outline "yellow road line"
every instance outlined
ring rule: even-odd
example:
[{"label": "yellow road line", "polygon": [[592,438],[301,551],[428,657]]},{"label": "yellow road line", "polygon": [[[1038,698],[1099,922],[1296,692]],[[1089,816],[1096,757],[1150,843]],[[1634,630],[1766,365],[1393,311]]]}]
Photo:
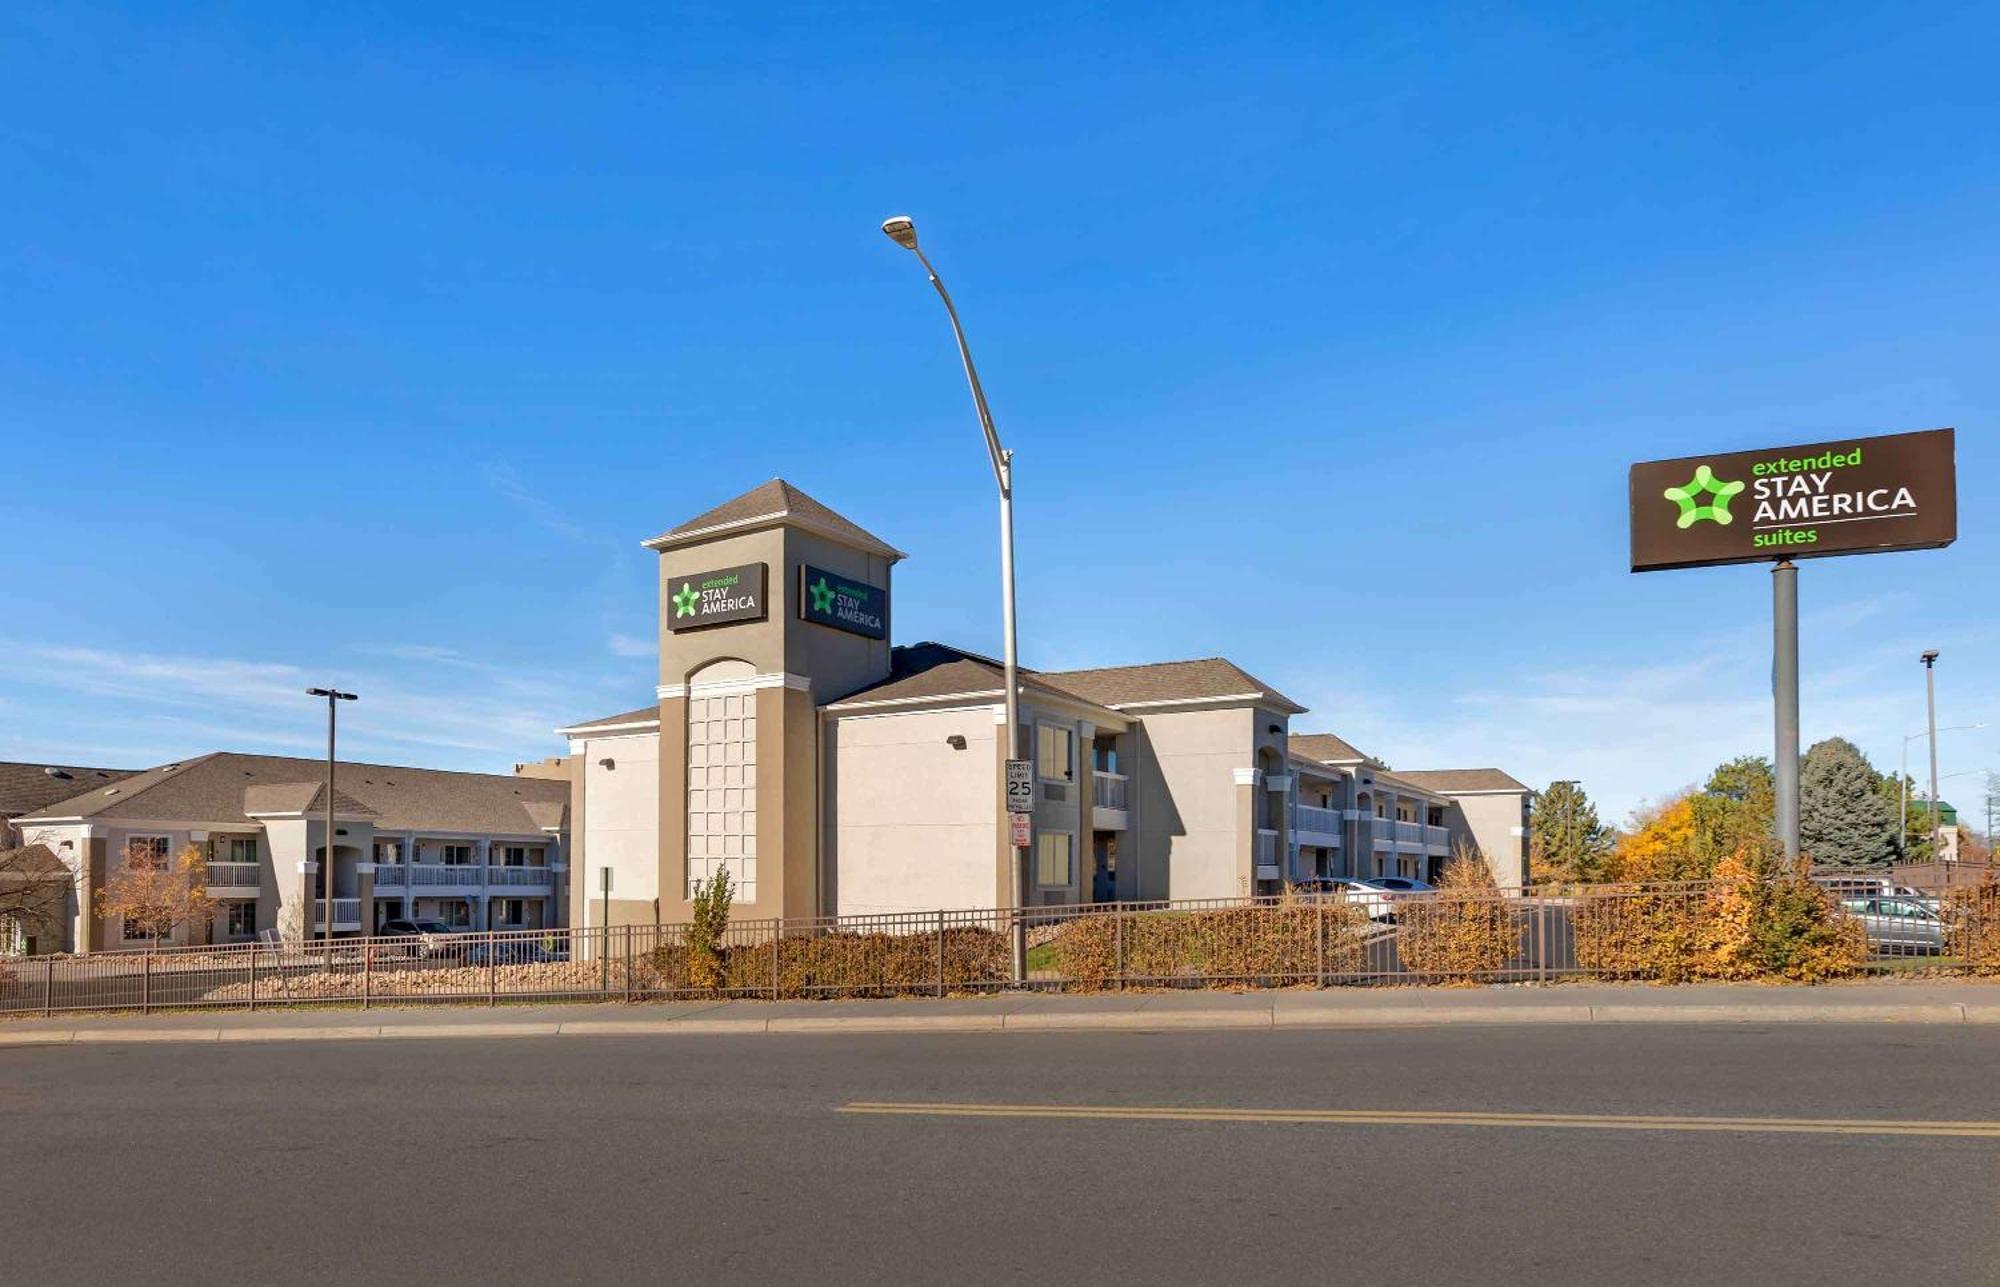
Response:
[{"label": "yellow road line", "polygon": [[1454,1126],[1657,1131],[1857,1134],[2000,1139],[2000,1121],[1957,1121],[1748,1117],[1721,1117],[1343,1109],[1264,1109],[1182,1106],[925,1103],[858,1101],[845,1104],[837,1111],[858,1115],[872,1115],[1093,1120],[1139,1120],[1347,1125]]}]

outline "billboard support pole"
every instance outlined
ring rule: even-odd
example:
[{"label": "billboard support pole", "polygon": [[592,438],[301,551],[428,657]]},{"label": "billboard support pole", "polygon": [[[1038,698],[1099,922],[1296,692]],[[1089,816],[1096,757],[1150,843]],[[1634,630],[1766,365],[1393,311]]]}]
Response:
[{"label": "billboard support pole", "polygon": [[1772,569],[1774,642],[1772,675],[1774,708],[1775,829],[1788,866],[1796,866],[1800,852],[1799,682],[1797,568],[1791,560],[1779,560]]}]

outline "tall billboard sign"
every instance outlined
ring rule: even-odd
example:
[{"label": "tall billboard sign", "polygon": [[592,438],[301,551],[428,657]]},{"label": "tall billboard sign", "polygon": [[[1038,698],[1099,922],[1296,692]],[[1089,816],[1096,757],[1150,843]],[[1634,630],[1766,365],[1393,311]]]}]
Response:
[{"label": "tall billboard sign", "polygon": [[1638,572],[1768,561],[1773,563],[1773,656],[1775,827],[1788,859],[1799,856],[1799,765],[1797,559],[1944,547],[1956,540],[1955,430],[1944,428],[1637,463],[1628,471],[1630,568]]}]

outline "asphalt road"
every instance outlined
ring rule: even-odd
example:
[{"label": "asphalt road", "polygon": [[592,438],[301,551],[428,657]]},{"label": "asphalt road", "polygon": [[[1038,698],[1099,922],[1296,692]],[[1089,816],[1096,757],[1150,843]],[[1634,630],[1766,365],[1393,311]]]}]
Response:
[{"label": "asphalt road", "polygon": [[[1798,1025],[1787,1027],[1508,1027],[1381,1031],[538,1039],[0,1049],[0,1172],[7,1190],[6,1281],[24,1283],[351,1282],[495,1283],[1291,1282],[1536,1284],[2000,1282],[2000,1128],[1939,1134],[1837,1133],[1826,1123],[1921,1119],[2000,1123],[2000,1029]],[[1371,1111],[1374,1121],[867,1114],[841,1110],[854,1103]],[[1529,1118],[1482,1126],[1392,1115],[1414,1112],[1600,1115],[1588,1129]],[[1624,1122],[1626,1115],[1812,1119],[1786,1130]]]}]

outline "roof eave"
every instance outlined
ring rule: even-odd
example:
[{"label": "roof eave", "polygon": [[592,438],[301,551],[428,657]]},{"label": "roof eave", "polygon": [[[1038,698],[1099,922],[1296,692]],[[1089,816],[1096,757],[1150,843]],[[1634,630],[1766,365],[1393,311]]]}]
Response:
[{"label": "roof eave", "polygon": [[840,532],[825,524],[787,509],[683,531],[670,531],[642,542],[642,547],[656,552],[702,542],[721,536],[752,531],[774,526],[793,526],[845,545],[854,546],[886,558],[892,563],[907,558],[907,554],[871,536],[866,540],[857,540],[852,534]]}]

